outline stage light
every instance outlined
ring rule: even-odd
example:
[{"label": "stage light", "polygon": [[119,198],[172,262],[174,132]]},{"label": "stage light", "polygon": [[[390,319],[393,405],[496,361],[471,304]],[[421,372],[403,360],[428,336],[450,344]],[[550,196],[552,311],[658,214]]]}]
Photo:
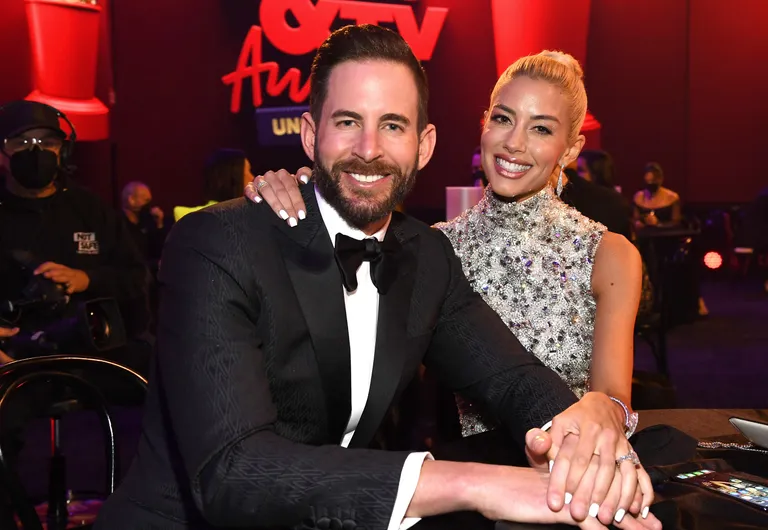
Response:
[{"label": "stage light", "polygon": [[723,259],[719,252],[711,251],[705,254],[704,259],[704,265],[708,268],[714,270],[719,269],[723,263]]}]

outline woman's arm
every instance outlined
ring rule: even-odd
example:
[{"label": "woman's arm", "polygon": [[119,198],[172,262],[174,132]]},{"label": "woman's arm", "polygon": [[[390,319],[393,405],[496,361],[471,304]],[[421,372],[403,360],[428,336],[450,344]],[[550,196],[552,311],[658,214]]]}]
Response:
[{"label": "woman's arm", "polygon": [[641,294],[642,278],[642,265],[639,253],[635,247],[621,235],[606,232],[597,250],[592,275],[592,287],[596,302],[596,312],[591,373],[591,390],[605,393],[618,398],[628,405],[631,401],[631,394],[634,342],[634,327]]}]

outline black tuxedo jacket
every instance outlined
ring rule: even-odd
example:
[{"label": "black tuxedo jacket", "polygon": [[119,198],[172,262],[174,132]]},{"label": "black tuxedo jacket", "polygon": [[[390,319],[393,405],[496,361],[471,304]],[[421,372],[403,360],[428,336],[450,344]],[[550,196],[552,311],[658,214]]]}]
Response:
[{"label": "black tuxedo jacket", "polygon": [[485,405],[522,445],[527,429],[543,424],[577,400],[560,378],[524,350],[499,318],[470,287],[448,240],[438,231],[396,212],[385,237],[397,238],[402,247],[398,278],[380,301],[373,375],[368,401],[348,450],[339,446],[349,415],[349,343],[341,277],[333,256],[333,246],[319,212],[312,185],[302,186],[308,217],[291,229],[265,205],[237,199],[185,216],[171,232],[160,269],[161,295],[157,354],[137,457],[121,486],[104,506],[96,528],[114,530],[144,528],[387,528],[407,453],[367,448],[387,412],[423,362],[448,386]]}]

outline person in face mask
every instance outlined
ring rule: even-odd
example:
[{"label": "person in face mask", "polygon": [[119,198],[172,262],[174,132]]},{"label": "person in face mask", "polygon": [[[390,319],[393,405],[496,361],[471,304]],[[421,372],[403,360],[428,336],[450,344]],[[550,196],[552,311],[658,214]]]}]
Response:
[{"label": "person in face mask", "polygon": [[166,226],[164,213],[162,209],[154,204],[150,188],[145,183],[134,181],[129,183],[123,188],[121,196],[122,204],[122,210],[130,232],[137,246],[153,270],[159,261],[164,241],[168,231]]},{"label": "person in face mask", "polygon": [[644,176],[645,186],[634,195],[634,216],[636,228],[640,229],[650,226],[662,227],[680,225],[682,218],[679,195],[675,192],[662,186],[664,178],[661,166],[656,163],[648,163],[645,168]]},{"label": "person in face mask", "polygon": [[[69,307],[98,298],[114,298],[119,304],[129,339],[144,334],[149,321],[147,294],[148,272],[143,260],[118,213],[107,205],[97,196],[68,179],[68,158],[75,135],[73,127],[68,136],[60,123],[67,120],[57,109],[41,103],[29,101],[16,101],[0,106],[0,279],[0,301],[19,301],[24,297],[23,291],[33,275],[44,277],[60,285],[70,297]],[[44,316],[25,311],[14,324],[24,333],[45,327]],[[20,265],[12,256],[19,251],[34,257],[34,264]],[[146,360],[133,364],[131,359],[121,359],[124,363],[143,371]]]}]

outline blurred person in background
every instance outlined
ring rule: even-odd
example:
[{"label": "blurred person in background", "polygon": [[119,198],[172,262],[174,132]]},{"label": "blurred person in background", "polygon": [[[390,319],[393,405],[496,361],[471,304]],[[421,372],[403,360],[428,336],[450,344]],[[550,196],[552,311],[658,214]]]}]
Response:
[{"label": "blurred person in background", "polygon": [[571,163],[565,170],[564,185],[560,198],[567,204],[575,208],[585,216],[606,226],[609,231],[622,235],[632,242],[634,238],[632,227],[632,209],[626,199],[612,186],[613,178],[613,163],[609,154],[602,151],[583,151],[575,162]]},{"label": "blurred person in background", "polygon": [[163,244],[168,231],[163,210],[159,207],[153,204],[153,200],[151,190],[145,183],[134,181],[129,183],[123,188],[121,196],[122,210],[130,232],[136,244],[153,273],[156,273],[158,263],[160,259]]},{"label": "blurred person in background", "polygon": [[190,207],[178,206],[174,207],[174,220],[178,221],[185,215],[220,202],[240,197],[244,186],[252,180],[250,163],[245,153],[239,149],[219,149],[212,154],[206,162],[204,172],[203,205]]},{"label": "blurred person in background", "polygon": [[487,187],[488,181],[482,166],[481,155],[481,148],[478,146],[473,153],[471,161],[472,181],[474,187]]},{"label": "blurred person in background", "polygon": [[642,228],[650,226],[661,227],[675,226],[681,224],[682,220],[680,198],[677,193],[663,186],[664,178],[663,170],[659,164],[652,162],[645,166],[644,175],[645,187],[634,194],[633,200],[634,204],[634,217],[636,228]]}]

